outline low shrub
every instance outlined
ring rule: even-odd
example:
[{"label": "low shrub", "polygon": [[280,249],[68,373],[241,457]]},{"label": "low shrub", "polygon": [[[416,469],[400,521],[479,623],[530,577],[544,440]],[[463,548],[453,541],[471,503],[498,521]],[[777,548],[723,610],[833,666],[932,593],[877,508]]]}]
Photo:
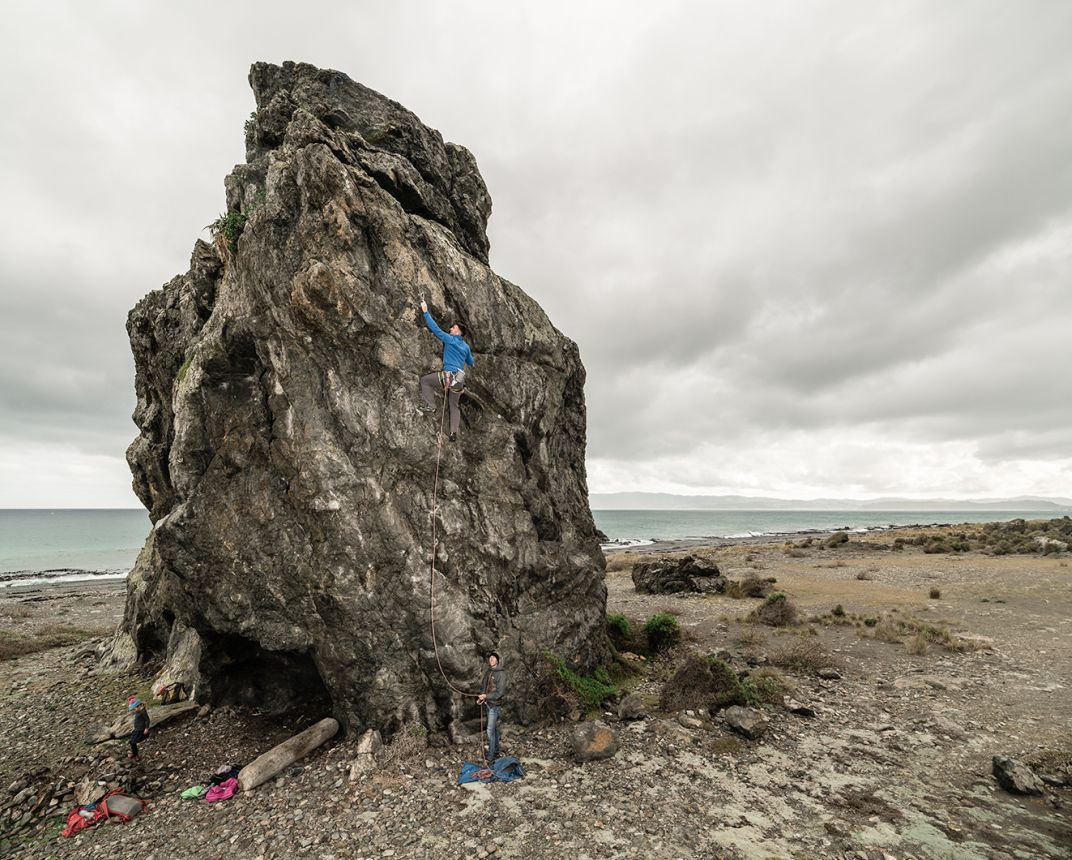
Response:
[{"label": "low shrub", "polygon": [[929,641],[922,633],[917,633],[910,638],[906,643],[906,647],[909,653],[916,655],[925,655],[929,650]]},{"label": "low shrub", "polygon": [[832,615],[839,618],[844,617],[846,614],[842,604],[837,604],[832,611]]},{"label": "low shrub", "polygon": [[865,617],[864,620],[864,624],[868,627],[875,627],[878,623],[878,619],[875,617]]},{"label": "low shrub", "polygon": [[650,617],[645,624],[644,631],[647,637],[649,649],[654,655],[679,643],[682,635],[680,624],[674,616],[667,612],[660,612]]},{"label": "low shrub", "polygon": [[936,588],[931,588],[929,592],[929,598],[937,600],[941,598],[941,593],[940,589]]},{"label": "low shrub", "polygon": [[626,643],[629,642],[631,634],[631,626],[629,620],[623,615],[619,614],[607,615],[606,626],[608,635],[615,649],[619,650],[626,650]]},{"label": "low shrub", "polygon": [[861,571],[856,574],[855,579],[862,581],[868,581],[872,580],[871,574],[867,571]]},{"label": "low shrub", "polygon": [[745,702],[745,696],[739,676],[728,664],[717,658],[690,654],[683,664],[663,686],[660,695],[660,704],[663,710],[672,711],[688,709],[718,709]]},{"label": "low shrub", "polygon": [[769,704],[780,703],[783,697],[791,693],[792,689],[787,679],[777,668],[763,667],[754,670],[746,677],[741,680],[742,693],[745,704],[750,707],[756,707]]},{"label": "low shrub", "polygon": [[750,618],[755,621],[769,626],[778,627],[792,626],[798,623],[798,616],[796,607],[783,592],[777,592],[768,596],[764,602],[751,613]]},{"label": "low shrub", "polygon": [[838,532],[826,540],[824,545],[828,548],[837,548],[848,543],[849,539],[848,534],[844,532]]}]

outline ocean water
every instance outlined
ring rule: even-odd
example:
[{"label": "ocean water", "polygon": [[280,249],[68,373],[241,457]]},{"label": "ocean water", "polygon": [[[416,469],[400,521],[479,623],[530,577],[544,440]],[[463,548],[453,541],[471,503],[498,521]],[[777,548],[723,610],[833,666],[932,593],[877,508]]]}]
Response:
[{"label": "ocean water", "polygon": [[950,524],[1005,521],[1017,518],[1046,519],[1062,516],[1062,512],[998,511],[835,511],[633,510],[592,510],[596,524],[612,541],[635,544],[658,540],[743,537],[837,529],[866,530],[902,525]]},{"label": "ocean water", "polygon": [[[56,579],[67,580],[103,576],[124,577],[129,571],[152,526],[145,510],[66,510],[0,510],[0,588]],[[672,539],[744,537],[843,528],[863,530],[899,525],[1002,521],[1019,517],[1043,519],[1062,515],[1058,512],[990,511],[861,512],[847,511],[690,511],[595,510],[595,522],[612,540],[633,543]]]},{"label": "ocean water", "polygon": [[[90,571],[126,574],[132,566],[151,528],[149,517],[145,509],[95,510],[22,510],[2,509],[0,513],[0,575],[15,572],[31,572]],[[4,581],[12,578],[0,576]]]}]

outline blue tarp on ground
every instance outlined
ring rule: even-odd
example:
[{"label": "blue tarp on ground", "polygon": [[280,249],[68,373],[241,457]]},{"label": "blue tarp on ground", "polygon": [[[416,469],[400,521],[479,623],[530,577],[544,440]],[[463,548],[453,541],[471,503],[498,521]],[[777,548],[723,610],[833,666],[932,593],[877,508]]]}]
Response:
[{"label": "blue tarp on ground", "polygon": [[459,785],[475,782],[491,783],[496,781],[507,782],[525,778],[525,771],[519,760],[514,756],[506,756],[498,759],[489,766],[467,763],[463,764],[458,780]]}]

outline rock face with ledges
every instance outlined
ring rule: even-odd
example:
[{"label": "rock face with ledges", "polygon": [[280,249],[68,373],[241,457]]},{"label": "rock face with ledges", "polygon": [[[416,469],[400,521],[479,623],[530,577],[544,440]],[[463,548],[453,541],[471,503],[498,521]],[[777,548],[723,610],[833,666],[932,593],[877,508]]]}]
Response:
[{"label": "rock face with ledges", "polygon": [[[511,718],[532,719],[530,687],[545,649],[584,671],[606,657],[604,562],[586,497],[584,371],[575,344],[556,330],[534,300],[489,269],[486,224],[492,204],[472,155],[424,125],[408,110],[337,72],[305,65],[257,63],[249,74],[258,109],[247,125],[247,160],[226,178],[227,206],[241,235],[194,248],[190,271],[150,294],[132,310],[127,324],[136,363],[138,437],[127,451],[135,488],[155,524],[129,580],[126,618],[112,650],[113,659],[176,657],[200,702],[251,702],[276,708],[322,701],[348,728],[394,730],[406,720],[454,738],[470,731],[477,711],[449,691],[439,675],[430,633],[430,537],[437,420],[418,411],[418,375],[438,366],[439,344],[426,329],[415,306],[423,295],[439,323],[462,322],[476,357],[459,443],[445,445],[440,475],[435,593],[440,659],[453,684],[471,689],[479,683],[485,651],[497,649],[509,674]],[[195,674],[186,664],[199,653]]]}]

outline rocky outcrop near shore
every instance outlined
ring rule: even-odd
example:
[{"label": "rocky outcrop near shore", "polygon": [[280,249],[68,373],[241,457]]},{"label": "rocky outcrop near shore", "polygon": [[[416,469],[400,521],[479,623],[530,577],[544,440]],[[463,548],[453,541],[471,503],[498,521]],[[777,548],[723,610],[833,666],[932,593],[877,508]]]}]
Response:
[{"label": "rocky outcrop near shore", "polygon": [[[168,678],[180,678],[199,701],[279,707],[320,702],[349,729],[376,727],[389,733],[409,721],[450,739],[470,733],[477,711],[449,691],[438,665],[454,685],[472,690],[480,679],[485,651],[498,650],[510,674],[512,717],[531,719],[536,667],[550,649],[584,672],[605,658],[605,566],[586,497],[584,371],[577,348],[524,292],[488,267],[490,199],[470,151],[448,142],[402,106],[336,72],[305,65],[256,63],[249,73],[258,108],[246,124],[247,161],[226,177],[227,211],[216,224],[216,244],[196,242],[189,271],[139,301],[127,320],[136,367],[138,437],[127,451],[135,488],[155,524],[129,580],[125,620],[111,651],[115,663],[166,657]],[[476,357],[458,443],[444,442],[439,484],[434,590],[438,662],[431,635],[431,531],[439,417],[419,411],[418,375],[438,366],[439,342],[427,331],[416,306],[423,296],[439,323],[462,322]]]}]

